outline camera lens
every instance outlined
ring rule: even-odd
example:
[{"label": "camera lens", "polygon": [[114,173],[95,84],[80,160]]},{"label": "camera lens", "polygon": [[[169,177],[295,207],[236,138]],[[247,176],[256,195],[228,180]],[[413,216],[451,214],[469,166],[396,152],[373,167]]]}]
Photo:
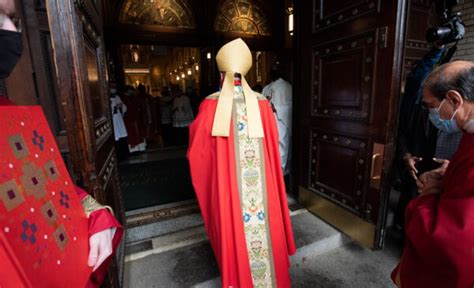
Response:
[{"label": "camera lens", "polygon": [[439,41],[450,35],[451,31],[452,31],[450,27],[447,27],[443,26],[441,27],[431,28],[427,30],[426,34],[426,38],[429,43]]}]

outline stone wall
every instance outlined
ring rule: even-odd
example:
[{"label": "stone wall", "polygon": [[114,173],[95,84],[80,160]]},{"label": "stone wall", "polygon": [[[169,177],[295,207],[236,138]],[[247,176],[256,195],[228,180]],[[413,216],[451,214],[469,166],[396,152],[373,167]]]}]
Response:
[{"label": "stone wall", "polygon": [[466,32],[465,39],[459,42],[458,49],[455,59],[460,59],[474,61],[474,0],[460,0],[458,5],[456,6],[454,10],[462,13],[461,18],[464,22],[466,26]]}]

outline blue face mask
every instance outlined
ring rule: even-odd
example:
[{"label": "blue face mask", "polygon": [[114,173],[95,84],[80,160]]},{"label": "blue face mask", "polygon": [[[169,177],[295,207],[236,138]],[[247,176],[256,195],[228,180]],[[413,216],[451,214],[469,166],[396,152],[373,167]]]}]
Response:
[{"label": "blue face mask", "polygon": [[461,131],[456,122],[454,118],[455,114],[456,114],[457,110],[452,115],[451,119],[441,119],[440,117],[439,110],[443,104],[444,99],[438,108],[432,108],[430,109],[429,118],[433,125],[440,130],[449,134],[452,133],[460,132]]}]

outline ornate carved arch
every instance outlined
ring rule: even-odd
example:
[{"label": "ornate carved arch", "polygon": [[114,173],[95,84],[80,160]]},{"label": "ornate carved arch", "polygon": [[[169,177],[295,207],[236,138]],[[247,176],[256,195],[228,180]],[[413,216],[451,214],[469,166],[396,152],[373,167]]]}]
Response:
[{"label": "ornate carved arch", "polygon": [[271,35],[271,31],[269,21],[263,10],[255,3],[249,0],[226,0],[219,6],[217,16],[214,25],[214,30],[221,32],[238,32],[246,34],[267,36]]},{"label": "ornate carved arch", "polygon": [[147,0],[143,1],[129,0],[125,0],[120,13],[119,20],[121,23],[142,24],[188,28],[195,28],[195,20],[190,6],[186,0]]}]

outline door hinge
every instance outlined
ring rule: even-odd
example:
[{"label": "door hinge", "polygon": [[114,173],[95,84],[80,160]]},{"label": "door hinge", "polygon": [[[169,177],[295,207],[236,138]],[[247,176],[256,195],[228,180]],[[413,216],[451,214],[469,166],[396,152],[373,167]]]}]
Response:
[{"label": "door hinge", "polygon": [[384,27],[379,28],[378,33],[378,38],[379,48],[384,49],[382,48],[387,48],[388,42],[387,44],[388,38],[388,26],[384,26]]}]

